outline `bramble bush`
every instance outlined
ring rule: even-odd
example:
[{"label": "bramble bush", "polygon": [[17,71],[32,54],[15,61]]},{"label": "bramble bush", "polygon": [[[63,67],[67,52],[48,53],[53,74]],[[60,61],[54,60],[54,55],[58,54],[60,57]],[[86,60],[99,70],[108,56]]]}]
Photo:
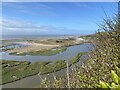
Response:
[{"label": "bramble bush", "polygon": [[112,90],[112,89],[115,90],[120,90],[120,68],[116,67],[117,71],[117,73],[114,72],[116,71],[111,70],[111,76],[113,81],[110,85],[110,83],[107,83],[102,81],[98,82],[100,83],[98,86],[98,87],[103,88],[108,88]]},{"label": "bramble bush", "polygon": [[[103,23],[99,25],[100,27],[100,28],[96,34],[94,36],[94,40],[93,42],[95,46],[94,46],[95,48],[91,51],[89,53],[89,59],[85,61],[82,65],[83,66],[75,65],[74,63],[72,70],[70,67],[69,70],[69,74],[67,74],[66,76],[59,78],[58,78],[54,76],[54,80],[50,81],[48,80],[44,80],[46,81],[44,85],[44,83],[42,83],[41,87],[46,88],[44,87],[51,88],[97,88],[110,87],[108,88],[117,87],[119,88],[118,78],[120,77],[112,70],[115,70],[115,67],[119,65],[119,61],[120,59],[119,55],[120,51],[120,17],[118,16],[114,17],[112,19],[107,17],[106,19],[103,19]],[[98,87],[98,85],[100,82],[101,87]],[[113,77],[111,79],[111,72]],[[68,77],[67,75],[69,75],[69,79],[68,81]],[[118,71],[120,70],[119,68]],[[114,79],[114,83],[113,81]],[[68,84],[69,82],[69,86]],[[105,83],[106,82],[108,83]]]}]

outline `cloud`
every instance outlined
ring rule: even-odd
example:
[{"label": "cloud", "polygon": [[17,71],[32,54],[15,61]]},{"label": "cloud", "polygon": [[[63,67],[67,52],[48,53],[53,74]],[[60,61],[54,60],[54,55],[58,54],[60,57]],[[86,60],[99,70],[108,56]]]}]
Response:
[{"label": "cloud", "polygon": [[36,8],[40,8],[49,9],[54,9],[52,7],[44,4],[39,3],[35,5]]},{"label": "cloud", "polygon": [[72,31],[76,31],[74,29],[70,29],[63,27],[59,27],[48,25],[41,25],[37,23],[35,23],[28,21],[19,20],[9,19],[5,19],[5,17],[2,21],[1,25],[2,27],[3,34],[26,34],[24,33],[29,34],[68,34]]},{"label": "cloud", "polygon": [[32,5],[31,2],[5,2],[3,3],[2,4],[3,11],[6,10],[19,14],[24,14],[33,15],[37,16],[35,15],[39,16],[40,15],[45,15],[49,16],[53,15],[51,16],[56,15],[53,11],[54,11],[52,6],[48,6],[47,4],[38,2],[32,2]]},{"label": "cloud", "polygon": [[25,8],[24,4],[23,6],[22,3],[23,2],[16,3],[18,2],[3,2],[2,5],[3,9],[5,7],[11,8],[15,8],[18,9]]},{"label": "cloud", "polygon": [[79,2],[73,2],[75,3],[73,4],[79,8],[88,8],[89,6],[81,2],[77,3]]},{"label": "cloud", "polygon": [[[11,7],[16,8],[20,8],[18,9],[22,8],[21,9],[27,8],[25,9],[29,8],[40,9],[40,8],[47,9],[54,9],[52,7],[47,5],[44,3],[44,4],[40,2],[32,2],[32,4],[31,6],[31,2],[3,2],[3,6]],[[25,3],[27,4],[24,4]]]},{"label": "cloud", "polygon": [[[2,22],[2,27],[4,30],[2,31],[6,30],[17,31],[21,31],[22,33],[23,30],[27,31],[31,31],[40,30],[41,26],[35,23],[34,23],[27,21],[19,20],[7,19],[3,19]],[[44,33],[44,30],[41,30],[41,33],[43,31]]]},{"label": "cloud", "polygon": [[2,2],[17,2],[19,0],[2,0]]},{"label": "cloud", "polygon": [[37,25],[26,21],[12,20],[7,19],[3,19],[2,22],[2,26],[8,28],[39,28],[39,26],[37,26]]}]

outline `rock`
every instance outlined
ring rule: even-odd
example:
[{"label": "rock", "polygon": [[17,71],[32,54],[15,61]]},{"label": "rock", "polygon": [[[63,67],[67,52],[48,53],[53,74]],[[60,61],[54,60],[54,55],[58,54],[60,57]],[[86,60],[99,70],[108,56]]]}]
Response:
[{"label": "rock", "polygon": [[12,76],[12,78],[16,79],[17,77],[16,76]]}]

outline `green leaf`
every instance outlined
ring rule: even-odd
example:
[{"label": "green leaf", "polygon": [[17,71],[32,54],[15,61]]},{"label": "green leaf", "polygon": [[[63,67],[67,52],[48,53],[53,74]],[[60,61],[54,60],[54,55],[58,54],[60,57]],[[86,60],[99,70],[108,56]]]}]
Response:
[{"label": "green leaf", "polygon": [[107,83],[106,83],[102,81],[100,81],[100,84],[101,88],[108,88]]},{"label": "green leaf", "polygon": [[117,85],[114,83],[113,83],[111,84],[111,88],[113,88]]},{"label": "green leaf", "polygon": [[117,73],[119,77],[120,75],[120,68],[116,67],[118,73]]},{"label": "green leaf", "polygon": [[119,80],[119,78],[117,74],[112,70],[111,69],[112,80],[113,78],[114,82],[118,84]]},{"label": "green leaf", "polygon": [[110,88],[112,89],[110,90],[120,90],[120,86],[115,84],[116,83],[112,83]]}]

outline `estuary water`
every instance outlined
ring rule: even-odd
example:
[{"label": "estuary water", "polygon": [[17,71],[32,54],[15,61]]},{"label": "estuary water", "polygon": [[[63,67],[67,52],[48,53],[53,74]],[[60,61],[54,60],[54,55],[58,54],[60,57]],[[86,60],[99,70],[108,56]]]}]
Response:
[{"label": "estuary water", "polygon": [[[2,58],[0,58],[0,59],[11,60],[15,60],[22,61],[24,60],[32,62],[45,61],[49,61],[62,60],[66,60],[68,61],[75,56],[80,52],[88,52],[93,49],[93,45],[89,43],[84,43],[84,44],[72,46],[68,47],[66,51],[56,55],[48,56],[27,56],[29,55],[25,56],[18,56],[10,55],[6,52],[1,52],[2,56]],[[33,76],[27,77],[17,81],[10,83],[2,85],[3,88],[36,88],[36,87],[38,88],[42,80],[40,79],[39,75],[35,75]],[[66,75],[66,69],[61,69],[63,70],[57,71],[58,72],[42,75],[40,76],[43,78],[45,78],[45,76],[48,80],[53,79],[53,74],[58,77],[61,77],[61,75]],[[82,59],[85,57],[83,56],[78,63],[78,64],[82,65],[80,64],[86,59]]]},{"label": "estuary water", "polygon": [[[62,38],[71,37],[72,36],[73,38],[74,35],[2,35],[1,41],[2,40],[9,40],[20,39],[24,40],[22,39],[27,40],[35,40],[40,39],[38,40],[42,39],[40,40],[47,39],[51,39],[58,38]],[[80,36],[79,34],[78,36]],[[75,36],[76,36],[77,35],[75,35]]]},{"label": "estuary water", "polygon": [[32,56],[28,55],[24,56],[8,55],[10,54],[7,52],[0,52],[0,55],[1,53],[2,57],[0,57],[0,59],[8,60],[12,60],[25,61],[35,62],[42,61],[48,61],[63,60],[69,60],[75,56],[80,52],[87,52],[91,50],[92,50],[93,46],[92,44],[88,43],[84,43],[84,44],[72,46],[68,47],[67,50],[61,53],[55,55],[49,56]]}]

